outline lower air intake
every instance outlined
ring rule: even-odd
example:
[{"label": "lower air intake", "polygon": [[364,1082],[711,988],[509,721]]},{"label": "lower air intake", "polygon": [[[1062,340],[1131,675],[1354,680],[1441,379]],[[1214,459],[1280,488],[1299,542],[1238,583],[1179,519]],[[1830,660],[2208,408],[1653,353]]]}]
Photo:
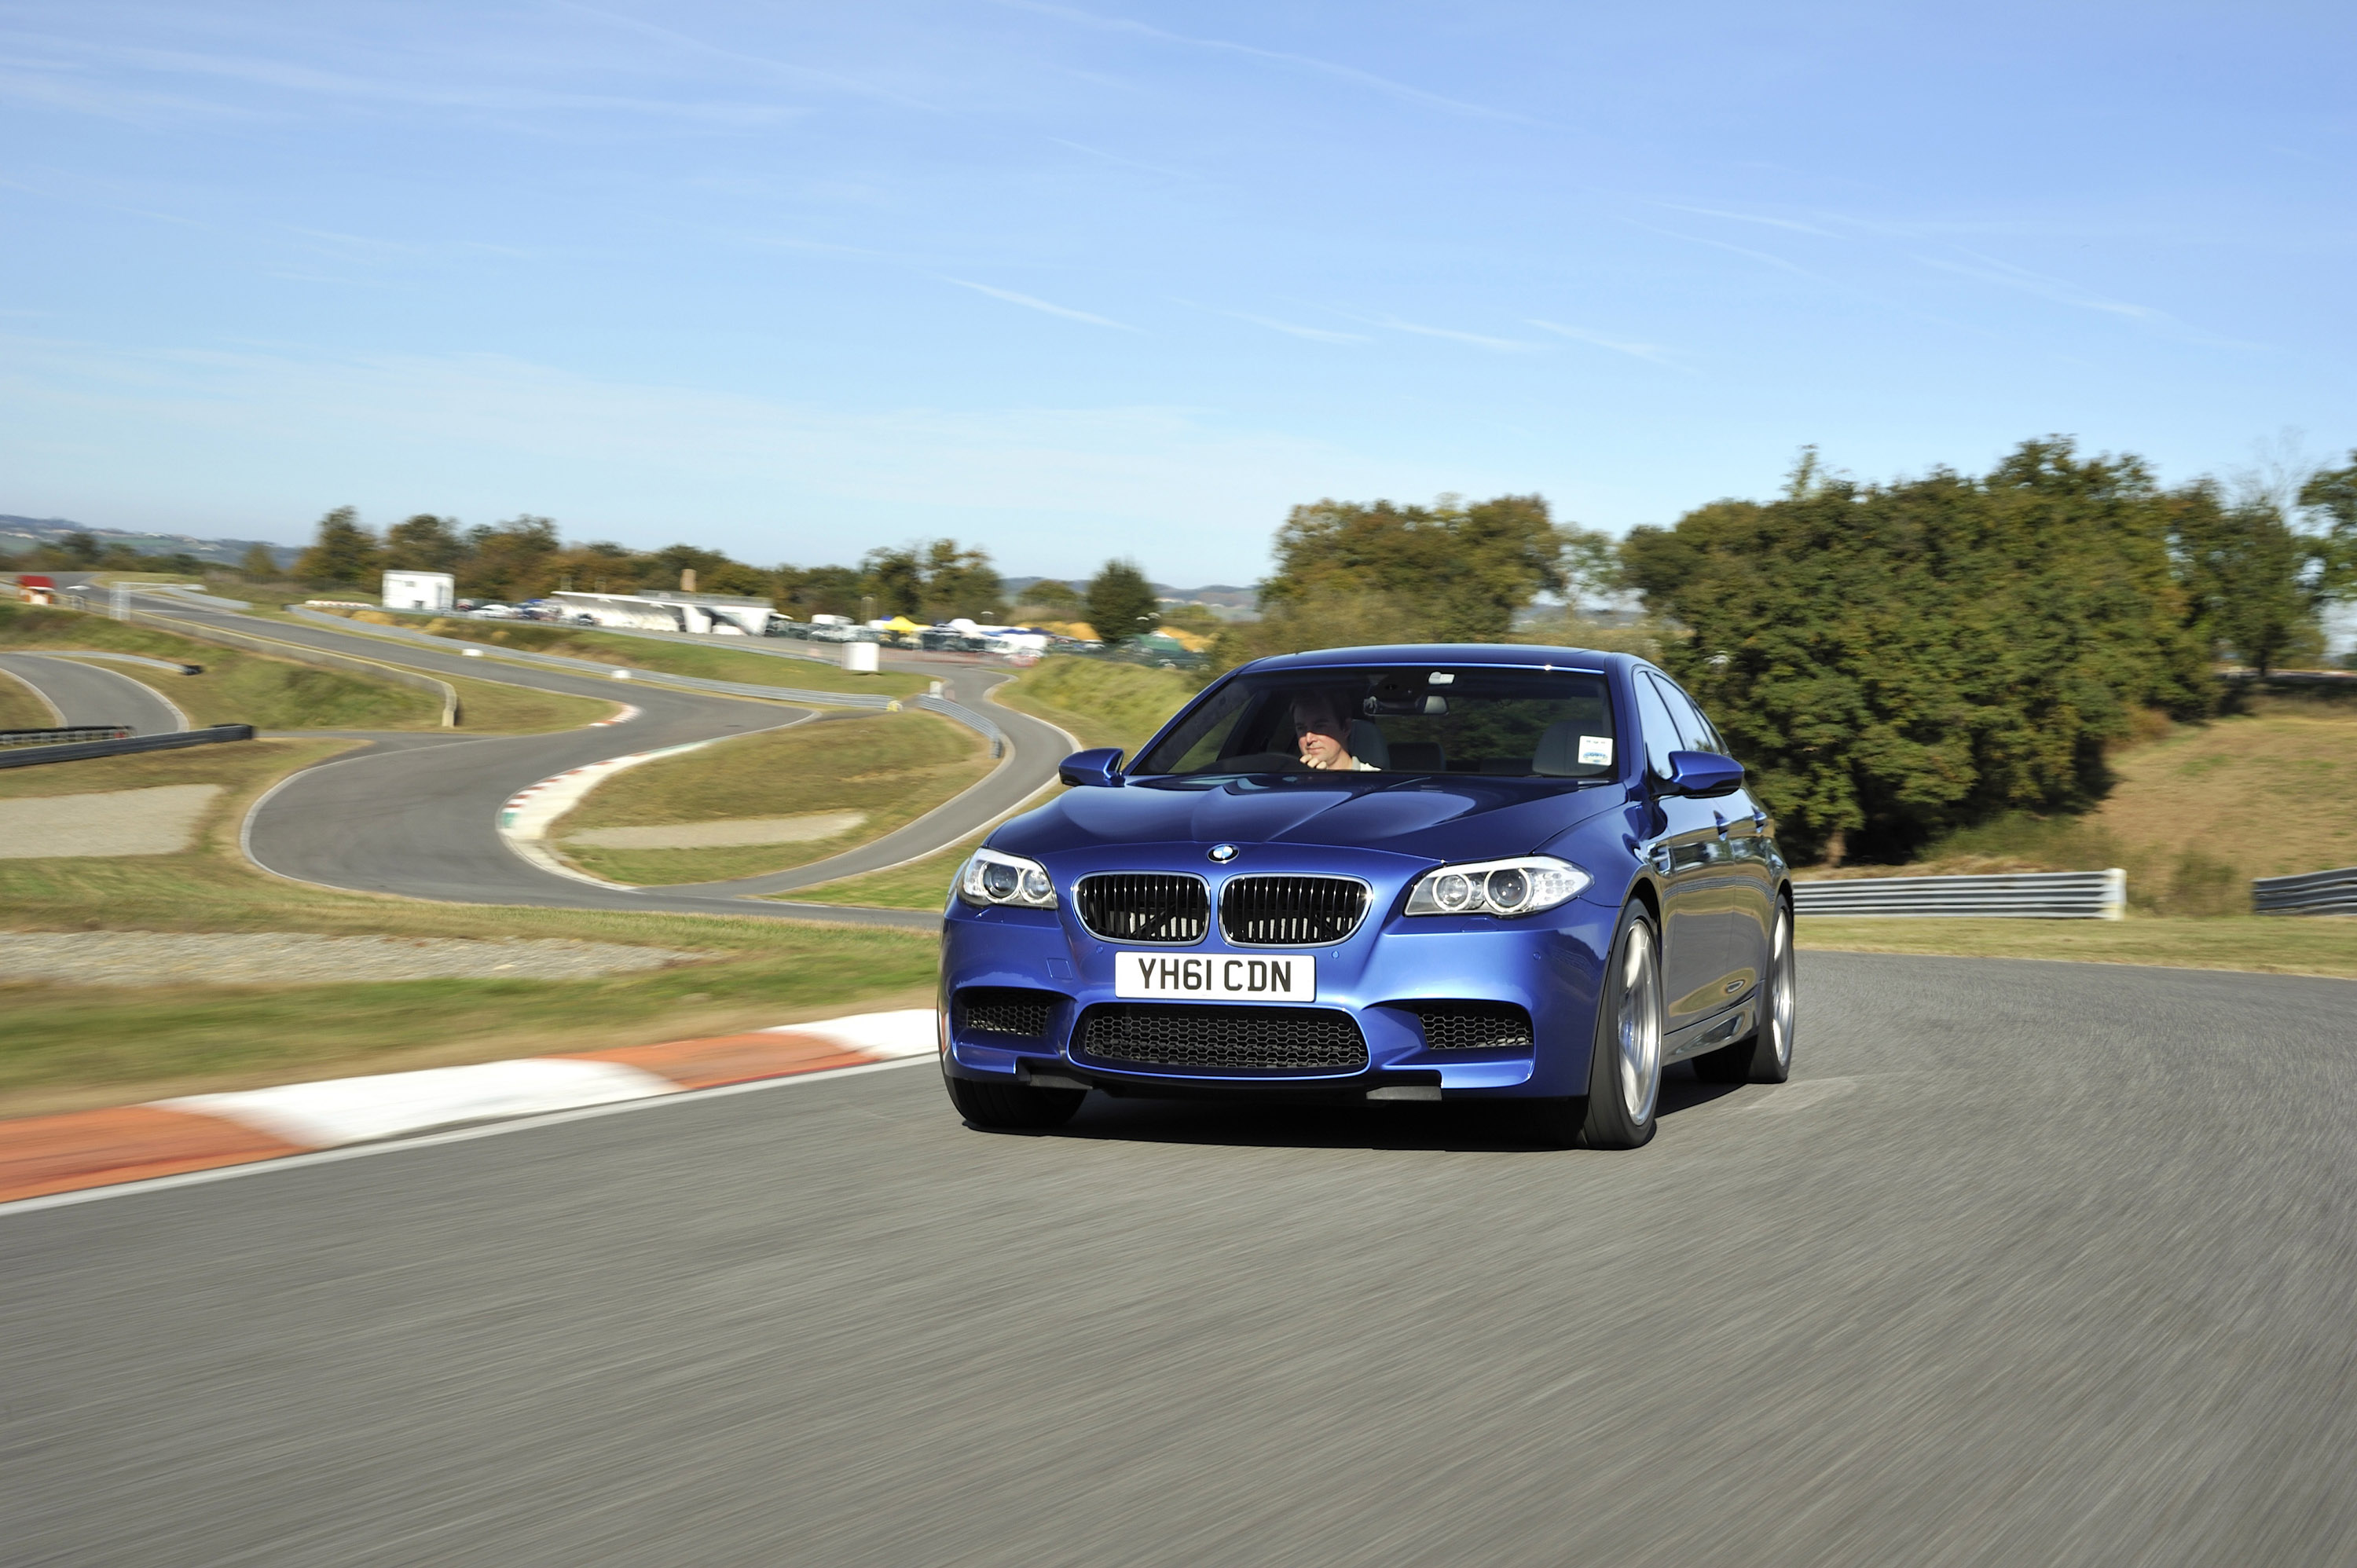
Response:
[{"label": "lower air intake", "polygon": [[1318,1008],[1113,1004],[1092,1008],[1082,1024],[1077,1053],[1110,1062],[1200,1070],[1346,1072],[1363,1070],[1369,1061],[1366,1045],[1354,1020],[1342,1012]]},{"label": "lower air intake", "polygon": [[972,987],[956,992],[952,1012],[953,1031],[962,1038],[992,1036],[1037,1039],[1047,1036],[1054,1004],[1062,998],[1055,993],[1021,988]]},{"label": "lower air intake", "polygon": [[1450,1050],[1502,1048],[1530,1049],[1534,1037],[1528,1012],[1517,1005],[1498,1003],[1446,1001],[1418,1004],[1412,1006],[1422,1026],[1427,1050]]}]

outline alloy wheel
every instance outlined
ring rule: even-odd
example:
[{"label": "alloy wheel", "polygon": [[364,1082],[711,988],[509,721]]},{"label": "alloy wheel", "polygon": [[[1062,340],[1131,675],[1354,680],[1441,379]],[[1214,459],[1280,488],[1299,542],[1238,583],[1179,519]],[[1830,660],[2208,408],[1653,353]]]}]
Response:
[{"label": "alloy wheel", "polygon": [[1770,1004],[1771,1045],[1780,1069],[1789,1069],[1793,1047],[1793,1029],[1795,1011],[1793,961],[1791,949],[1792,925],[1790,914],[1780,908],[1774,930]]},{"label": "alloy wheel", "polygon": [[1659,968],[1650,927],[1639,921],[1630,928],[1624,960],[1617,1033],[1619,1081],[1623,1105],[1631,1122],[1642,1127],[1652,1115],[1661,1077],[1662,1018]]}]

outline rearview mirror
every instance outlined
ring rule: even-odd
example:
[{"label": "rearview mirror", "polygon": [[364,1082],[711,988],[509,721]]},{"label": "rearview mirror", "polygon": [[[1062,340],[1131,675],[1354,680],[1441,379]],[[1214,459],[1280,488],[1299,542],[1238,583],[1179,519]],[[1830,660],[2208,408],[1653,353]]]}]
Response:
[{"label": "rearview mirror", "polygon": [[1124,753],[1118,748],[1097,748],[1074,753],[1060,763],[1059,775],[1060,782],[1068,786],[1117,786],[1124,782],[1117,768]]},{"label": "rearview mirror", "polygon": [[1730,757],[1715,753],[1678,750],[1669,754],[1671,775],[1665,782],[1668,792],[1695,797],[1712,797],[1727,794],[1743,786],[1746,772],[1741,764]]}]

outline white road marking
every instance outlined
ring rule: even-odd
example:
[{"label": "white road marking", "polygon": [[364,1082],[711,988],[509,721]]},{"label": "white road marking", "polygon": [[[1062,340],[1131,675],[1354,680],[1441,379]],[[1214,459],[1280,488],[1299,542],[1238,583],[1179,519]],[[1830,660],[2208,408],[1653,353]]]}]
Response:
[{"label": "white road marking", "polygon": [[916,1008],[857,1015],[845,1018],[785,1026],[764,1031],[815,1036],[849,1049],[888,1058],[908,1058],[934,1055],[940,1049],[935,1008]]},{"label": "white road marking", "polygon": [[240,1123],[296,1145],[317,1149],[397,1137],[446,1127],[679,1092],[679,1085],[652,1073],[615,1062],[542,1058],[341,1079],[245,1091],[206,1094],[153,1102],[159,1109],[200,1114]]},{"label": "white road marking", "polygon": [[917,1066],[921,1058],[909,1058],[692,1090],[683,1090],[664,1096],[606,1103],[412,1137],[345,1146],[188,1173],[26,1198],[0,1205],[0,1219],[52,1208],[494,1136],[646,1109],[797,1086]]}]

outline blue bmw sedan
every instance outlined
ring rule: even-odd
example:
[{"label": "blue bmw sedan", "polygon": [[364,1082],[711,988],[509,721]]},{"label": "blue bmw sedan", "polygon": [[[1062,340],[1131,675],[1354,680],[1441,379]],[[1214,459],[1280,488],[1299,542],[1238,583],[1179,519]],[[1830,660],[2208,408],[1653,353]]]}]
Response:
[{"label": "blue bmw sedan", "polygon": [[940,1061],[958,1112],[979,1126],[1047,1129],[1072,1116],[1090,1088],[1117,1095],[1362,1101],[1492,1100],[1520,1105],[1547,1140],[1630,1149],[1652,1136],[1663,1066],[1686,1058],[1712,1079],[1781,1082],[1791,1071],[1794,1018],[1792,893],[1769,821],[1708,718],[1663,671],[1628,655],[1489,644],[1341,649],[1263,660],[1230,671],[1168,722],[1125,768],[1118,750],[1082,751],[1062,764],[1063,795],[1000,826],[961,870],[945,911]]}]

